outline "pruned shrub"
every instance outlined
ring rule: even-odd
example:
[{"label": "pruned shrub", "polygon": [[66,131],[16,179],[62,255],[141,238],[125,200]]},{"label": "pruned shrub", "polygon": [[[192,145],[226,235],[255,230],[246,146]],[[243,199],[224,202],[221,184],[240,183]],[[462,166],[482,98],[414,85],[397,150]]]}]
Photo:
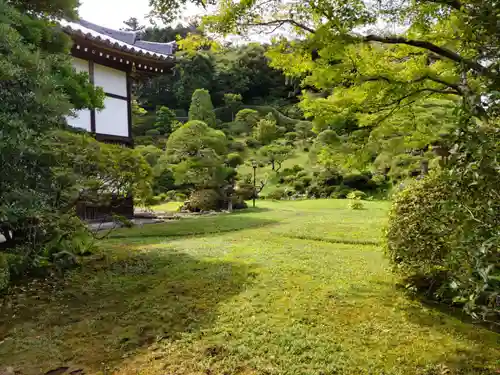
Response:
[{"label": "pruned shrub", "polygon": [[338,171],[331,169],[326,169],[320,172],[315,172],[314,176],[315,175],[318,185],[323,186],[329,186],[340,185],[342,182],[342,176]]},{"label": "pruned shrub", "polygon": [[345,197],[349,199],[361,200],[366,199],[367,196],[366,193],[363,192],[358,190],[354,190],[356,191],[352,191]]},{"label": "pruned shrub", "polygon": [[353,189],[359,190],[366,191],[372,190],[378,188],[375,182],[371,180],[371,173],[361,173],[359,174],[348,174],[343,177],[343,185],[344,185]]},{"label": "pruned shrub", "polygon": [[261,144],[257,139],[253,138],[249,138],[245,140],[246,146],[249,148],[257,148],[261,146]]},{"label": "pruned shrub", "polygon": [[234,142],[230,142],[228,146],[231,151],[237,152],[241,152],[245,151],[245,144],[239,141],[232,141]]},{"label": "pruned shrub", "polygon": [[299,181],[306,187],[309,187],[311,185],[312,179],[310,176],[305,176],[301,177]]},{"label": "pruned shrub", "polygon": [[240,154],[236,153],[231,153],[227,155],[226,160],[226,164],[229,166],[233,168],[235,168],[240,165],[244,162],[242,157]]},{"label": "pruned shrub", "polygon": [[204,189],[193,192],[190,197],[189,201],[187,205],[188,210],[193,212],[208,211],[217,210],[221,208],[223,203],[223,199],[218,191],[211,189]]},{"label": "pruned shrub", "polygon": [[181,192],[177,192],[175,195],[175,201],[180,202],[182,202],[186,200],[187,199],[187,195]]},{"label": "pruned shrub", "polygon": [[363,203],[359,200],[350,200],[348,206],[350,209],[355,210],[362,210],[364,207]]},{"label": "pruned shrub", "polygon": [[300,193],[304,193],[305,191],[305,187],[303,183],[299,181],[296,181],[293,185],[295,192]]},{"label": "pruned shrub", "polygon": [[[443,302],[463,305],[466,311],[476,319],[486,321],[500,321],[500,261],[499,257],[500,241],[500,202],[497,193],[500,182],[500,173],[494,168],[485,168],[481,174],[477,173],[477,166],[470,169],[470,160],[464,159],[464,163],[453,170],[431,175],[411,185],[397,195],[392,209],[386,235],[386,250],[396,269],[403,277],[408,288]],[[484,167],[487,158],[494,157],[493,153],[489,156],[481,155]]]},{"label": "pruned shrub", "polygon": [[189,117],[189,121],[197,120],[205,123],[211,127],[216,127],[216,117],[211,99],[210,93],[204,89],[198,89],[193,92],[190,106],[188,115]]},{"label": "pruned shrub", "polygon": [[267,199],[278,200],[284,199],[287,195],[285,189],[283,188],[276,188],[276,189],[272,191],[267,195]]}]

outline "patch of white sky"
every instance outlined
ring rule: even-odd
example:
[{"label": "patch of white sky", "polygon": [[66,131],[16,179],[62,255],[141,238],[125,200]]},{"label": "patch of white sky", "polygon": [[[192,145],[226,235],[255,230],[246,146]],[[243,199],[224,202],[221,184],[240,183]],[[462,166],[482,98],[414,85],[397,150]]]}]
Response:
[{"label": "patch of white sky", "polygon": [[[115,29],[119,29],[125,27],[124,22],[132,17],[137,18],[142,25],[150,26],[151,22],[148,15],[151,10],[149,4],[149,0],[80,0],[79,16],[88,21],[103,26]],[[208,12],[201,7],[198,7],[192,4],[188,4],[182,12],[182,17],[172,23],[175,24],[180,23],[187,24],[191,20]],[[270,40],[270,37],[264,38],[260,35],[255,35],[250,38],[243,38],[234,36],[224,39],[235,43],[248,42],[249,40],[266,42]],[[157,19],[153,20],[157,25],[161,26],[162,22]]]},{"label": "patch of white sky", "polygon": [[[151,9],[149,5],[149,0],[80,0],[80,4],[79,13],[80,17],[86,20],[99,25],[115,29],[119,29],[126,26],[122,23],[132,17],[136,18],[144,25],[149,26],[150,22],[147,16]],[[182,18],[178,21],[185,22],[190,18],[194,17],[203,13],[202,9],[200,9],[193,5],[188,5],[183,13]]]},{"label": "patch of white sky", "polygon": [[[148,26],[151,24],[147,16],[151,9],[149,5],[149,0],[80,0],[81,4],[79,12],[81,18],[99,25],[115,29],[119,29],[125,26],[123,22],[131,17],[135,17],[139,20],[141,24]],[[251,33],[245,38],[233,36],[226,38],[226,41],[230,41],[237,44],[250,41],[269,42],[273,36],[282,35],[289,35],[286,29],[271,34],[262,33]],[[357,31],[363,34],[374,32],[391,33],[402,32],[401,25],[396,25],[392,24],[386,20],[379,19],[375,25],[358,29]],[[188,4],[182,13],[182,17],[176,22],[186,23],[196,17],[205,14],[205,10],[192,4]],[[369,7],[374,5],[374,0],[365,0]],[[160,26],[161,22],[155,20]]]}]

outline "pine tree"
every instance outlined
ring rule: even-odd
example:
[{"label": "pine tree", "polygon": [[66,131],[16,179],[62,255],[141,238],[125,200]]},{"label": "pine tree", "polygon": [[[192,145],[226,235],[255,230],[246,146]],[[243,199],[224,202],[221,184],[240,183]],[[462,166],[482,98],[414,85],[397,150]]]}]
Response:
[{"label": "pine tree", "polygon": [[208,126],[212,127],[216,127],[216,117],[211,99],[210,94],[207,90],[203,89],[198,89],[193,93],[189,113],[189,121],[196,120],[205,122]]}]

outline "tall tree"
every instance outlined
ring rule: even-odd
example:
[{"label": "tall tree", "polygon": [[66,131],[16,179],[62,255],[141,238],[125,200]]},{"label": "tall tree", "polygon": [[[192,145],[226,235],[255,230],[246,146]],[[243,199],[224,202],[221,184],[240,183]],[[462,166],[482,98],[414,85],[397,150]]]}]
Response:
[{"label": "tall tree", "polygon": [[205,123],[211,127],[215,127],[216,123],[216,118],[210,95],[208,91],[204,89],[197,89],[193,94],[189,111],[189,121],[196,120],[201,121]]}]

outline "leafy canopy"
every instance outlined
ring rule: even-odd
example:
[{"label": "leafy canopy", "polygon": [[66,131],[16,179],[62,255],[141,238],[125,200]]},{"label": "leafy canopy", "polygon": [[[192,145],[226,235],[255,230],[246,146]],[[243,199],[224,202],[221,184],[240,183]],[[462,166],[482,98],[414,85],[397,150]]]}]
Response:
[{"label": "leafy canopy", "polygon": [[[442,125],[432,121],[425,108],[439,107],[445,126],[455,123],[457,111],[464,105],[468,113],[484,121],[497,114],[499,76],[500,34],[496,25],[500,10],[499,2],[472,0],[441,0],[403,1],[381,0],[371,2],[360,0],[325,0],[300,2],[277,0],[217,1],[217,10],[204,18],[203,25],[209,30],[224,34],[246,35],[252,31],[281,31],[267,53],[272,67],[282,70],[286,76],[299,81],[304,89],[300,105],[306,116],[312,118],[319,132],[328,128],[344,135],[331,125],[337,124],[354,125],[347,133],[348,153],[356,152],[355,160],[362,164],[373,160],[373,153],[384,152],[396,154],[403,148],[410,150],[418,143],[430,143],[442,130]],[[381,144],[374,152],[366,143]],[[422,132],[419,123],[424,123],[428,129]],[[393,143],[388,129],[396,135]],[[384,124],[389,124],[387,128],[377,131]],[[356,128],[361,128],[363,132],[355,133]]]},{"label": "leafy canopy", "polygon": [[269,145],[262,147],[259,151],[260,156],[266,163],[271,165],[273,171],[277,172],[281,169],[282,163],[292,155],[293,151],[292,147],[275,142]]}]

